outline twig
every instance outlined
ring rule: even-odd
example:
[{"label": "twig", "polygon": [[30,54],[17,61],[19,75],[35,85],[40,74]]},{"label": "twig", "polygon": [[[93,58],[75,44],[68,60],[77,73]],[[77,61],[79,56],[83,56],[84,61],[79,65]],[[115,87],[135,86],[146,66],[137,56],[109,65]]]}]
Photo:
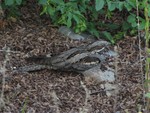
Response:
[{"label": "twig", "polygon": [[[85,91],[86,94],[86,96],[85,96],[85,102],[84,102],[84,106],[80,109],[80,113],[88,113],[88,112],[90,108],[89,108],[89,106],[88,106],[88,101],[90,99],[90,93],[89,91],[82,81],[80,83],[81,83],[81,85]],[[88,109],[89,108],[89,109]]]},{"label": "twig", "polygon": [[54,90],[51,94],[51,95],[53,99],[54,104],[56,108],[56,113],[60,113],[59,107],[60,101],[58,97],[57,96],[55,91]]},{"label": "twig", "polygon": [[[139,24],[140,26],[139,13],[139,2],[140,1],[136,0],[136,11],[137,19],[137,23],[138,37],[138,41],[139,45],[138,43],[139,47],[139,52],[140,60],[139,58],[140,62],[140,66],[141,74],[142,85],[143,89],[145,89],[144,86],[144,79],[143,74],[144,76],[143,68],[143,64],[141,58],[142,60],[142,56],[141,49],[142,51],[141,47],[141,43],[140,32],[140,28]],[[145,96],[145,91],[143,91],[143,95],[144,107],[145,105],[145,99],[144,94]]]},{"label": "twig", "polygon": [[0,68],[0,72],[2,75],[3,76],[2,81],[2,88],[0,98],[0,106],[1,108],[5,106],[4,95],[5,83],[6,85],[5,78],[7,77],[6,72],[7,68],[6,70],[6,65],[9,60],[9,57],[8,57],[10,53],[10,49],[5,46],[3,49],[4,49],[5,53],[5,59],[1,67]]},{"label": "twig", "polygon": [[[118,55],[116,55],[115,58],[115,63],[114,61],[115,65],[115,71],[116,83],[118,82]],[[117,95],[115,95],[114,103],[113,108],[114,113],[116,113],[117,99]],[[118,53],[117,46],[115,46],[114,49],[115,52]]]},{"label": "twig", "polygon": [[[9,50],[9,53],[22,53],[19,51],[13,51]],[[6,52],[6,50],[0,50],[0,52]]]}]

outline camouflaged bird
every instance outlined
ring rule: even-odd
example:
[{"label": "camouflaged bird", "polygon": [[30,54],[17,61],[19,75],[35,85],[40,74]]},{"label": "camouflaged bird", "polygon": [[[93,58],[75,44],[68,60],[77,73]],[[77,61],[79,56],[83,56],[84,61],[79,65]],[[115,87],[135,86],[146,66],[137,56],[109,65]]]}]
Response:
[{"label": "camouflaged bird", "polygon": [[94,42],[84,46],[80,46],[61,53],[62,54],[53,57],[39,56],[33,56],[25,59],[29,62],[33,62],[35,63],[34,65],[24,66],[16,69],[16,71],[21,72],[30,72],[45,69],[49,69],[65,71],[72,71],[80,73],[87,70],[92,68],[96,66],[100,66],[102,62],[103,62],[108,58],[114,57],[117,54],[113,51],[112,51],[109,49],[110,43],[109,43],[106,41],[98,41]]}]

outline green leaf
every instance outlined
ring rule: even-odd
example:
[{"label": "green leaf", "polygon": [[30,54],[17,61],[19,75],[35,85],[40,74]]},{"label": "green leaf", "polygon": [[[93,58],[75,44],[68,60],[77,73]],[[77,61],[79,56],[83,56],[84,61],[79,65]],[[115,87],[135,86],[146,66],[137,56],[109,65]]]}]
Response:
[{"label": "green leaf", "polygon": [[108,3],[108,7],[109,11],[111,11],[115,10],[115,9],[117,5],[114,3],[110,1],[106,2]]},{"label": "green leaf", "polygon": [[146,58],[146,62],[150,62],[150,58]]},{"label": "green leaf", "polygon": [[57,23],[59,24],[63,24],[67,25],[66,16],[67,15],[62,15],[59,19]]},{"label": "green leaf", "polygon": [[105,3],[104,0],[96,0],[95,3],[95,7],[96,11],[97,11],[101,10],[104,6]]},{"label": "green leaf", "polygon": [[119,2],[118,7],[119,11],[122,11],[124,3],[125,2]]},{"label": "green leaf", "polygon": [[100,10],[99,12],[95,11],[93,11],[92,15],[93,19],[92,17],[93,21],[96,19],[97,20],[99,16]]},{"label": "green leaf", "polygon": [[145,83],[150,83],[150,80],[146,79],[145,78]]},{"label": "green leaf", "polygon": [[92,28],[89,30],[87,31],[90,32],[90,33],[98,38],[99,38],[99,33],[96,29]]},{"label": "green leaf", "polygon": [[77,15],[73,15],[73,19],[75,20],[78,25],[81,20],[80,19]]},{"label": "green leaf", "polygon": [[150,98],[150,93],[146,93],[145,96],[145,97]]},{"label": "green leaf", "polygon": [[148,47],[146,52],[150,53],[150,49]]},{"label": "green leaf", "polygon": [[85,31],[87,28],[87,26],[82,26],[81,28],[81,32]]},{"label": "green leaf", "polygon": [[68,16],[67,23],[67,27],[71,27],[72,23],[71,21],[72,19],[72,14],[69,12],[67,16]]},{"label": "green leaf", "polygon": [[49,5],[47,7],[47,11],[51,17],[52,16],[53,16],[55,12],[55,9]]},{"label": "green leaf", "polygon": [[75,28],[75,33],[80,33],[80,29],[79,28]]},{"label": "green leaf", "polygon": [[139,29],[142,30],[145,28],[146,23],[147,22],[143,19],[139,26]]},{"label": "green leaf", "polygon": [[104,38],[108,39],[113,45],[115,43],[112,36],[109,32],[105,31],[101,33],[106,37]]},{"label": "green leaf", "polygon": [[126,0],[129,5],[133,8],[136,8],[136,0]]},{"label": "green leaf", "polygon": [[131,13],[130,14],[127,18],[127,20],[131,25],[133,27],[137,27],[136,19],[136,15]]},{"label": "green leaf", "polygon": [[17,5],[20,5],[22,2],[22,0],[16,0]]},{"label": "green leaf", "polygon": [[14,0],[5,0],[5,5],[8,5],[9,6],[14,4]]},{"label": "green leaf", "polygon": [[47,0],[39,0],[39,2],[38,3],[42,5],[46,5],[47,4]]},{"label": "green leaf", "polygon": [[137,23],[135,22],[131,23],[131,24],[133,28],[136,27],[137,27]]},{"label": "green leaf", "polygon": [[87,25],[88,29],[86,30],[91,34],[97,37],[98,38],[99,38],[99,34],[100,35],[98,30],[96,30],[96,28],[93,22],[88,22]]},{"label": "green leaf", "polygon": [[148,15],[150,18],[150,3],[148,6]]},{"label": "green leaf", "polygon": [[[59,5],[60,4],[64,4],[64,1],[62,0],[50,0],[50,1]],[[68,1],[68,3],[69,3],[69,2]]]},{"label": "green leaf", "polygon": [[47,14],[47,8],[49,7],[45,6],[44,5],[42,12],[39,14],[42,15],[45,13]]},{"label": "green leaf", "polygon": [[111,30],[115,30],[119,28],[120,26],[118,24],[112,23],[110,24],[106,24],[106,27]]},{"label": "green leaf", "polygon": [[115,42],[123,38],[125,33],[126,32],[120,32],[120,31],[116,33],[113,37],[113,38],[115,41]]},{"label": "green leaf", "polygon": [[131,28],[131,24],[127,23],[129,22],[124,21],[122,27],[123,31],[126,31]]},{"label": "green leaf", "polygon": [[132,6],[131,6],[126,2],[124,2],[124,5],[127,10],[130,11],[132,10]]},{"label": "green leaf", "polygon": [[136,19],[134,15],[130,15],[127,17],[127,21],[130,23],[136,22]]},{"label": "green leaf", "polygon": [[79,10],[76,11],[73,11],[74,14],[79,16],[79,18],[81,18],[85,19],[84,14],[83,16]]}]

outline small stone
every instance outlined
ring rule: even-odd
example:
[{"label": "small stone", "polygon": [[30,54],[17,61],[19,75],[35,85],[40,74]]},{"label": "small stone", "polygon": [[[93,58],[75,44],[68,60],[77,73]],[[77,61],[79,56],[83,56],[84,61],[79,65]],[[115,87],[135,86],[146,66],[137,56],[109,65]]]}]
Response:
[{"label": "small stone", "polygon": [[111,69],[103,71],[98,67],[93,67],[95,68],[92,68],[83,72],[82,74],[86,77],[90,78],[98,82],[114,82],[115,80],[115,75],[113,71],[112,70],[114,69],[110,70]]},{"label": "small stone", "polygon": [[61,33],[66,36],[70,38],[71,39],[80,41],[87,40],[94,40],[94,36],[93,36],[89,34],[83,33],[79,34],[75,33],[72,29],[65,26],[63,26],[59,28],[58,32]]}]

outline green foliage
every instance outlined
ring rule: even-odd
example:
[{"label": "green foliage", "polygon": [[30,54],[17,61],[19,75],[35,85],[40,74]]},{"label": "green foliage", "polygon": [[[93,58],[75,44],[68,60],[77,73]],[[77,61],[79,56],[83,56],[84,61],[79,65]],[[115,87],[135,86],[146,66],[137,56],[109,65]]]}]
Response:
[{"label": "green foliage", "polygon": [[21,5],[22,1],[23,0],[4,0],[5,5],[9,6],[14,5]]},{"label": "green foliage", "polygon": [[145,96],[145,97],[150,98],[150,93],[146,93]]},{"label": "green foliage", "polygon": [[[60,24],[67,25],[67,27],[73,27],[76,33],[79,33],[85,31],[87,28],[86,19],[82,13],[81,13],[79,8],[77,2],[72,0],[73,1],[67,2],[66,3],[62,0],[39,0],[39,3],[43,5],[43,12],[42,10],[41,14],[47,13],[45,14],[49,14],[52,20],[55,24]],[[79,1],[78,3],[82,4],[85,1]],[[82,8],[81,10],[83,10]]]},{"label": "green foliage", "polygon": [[96,0],[95,3],[95,7],[96,11],[97,11],[101,10],[104,6],[105,2],[104,0]]},{"label": "green foliage", "polygon": [[23,0],[3,0],[5,1],[1,3],[2,9],[7,11],[7,15],[8,19],[10,17],[18,17],[16,16],[20,15],[18,7],[19,6],[23,3]]},{"label": "green foliage", "polygon": [[[126,1],[118,0],[97,0],[93,1],[89,0],[80,0],[82,1],[76,0],[66,0],[68,1],[62,0],[38,0],[39,4],[43,5],[43,10],[40,14],[49,14],[54,24],[63,25],[74,28],[74,29],[76,33],[80,33],[84,31],[88,31],[89,32],[97,37],[104,37],[112,43],[115,43],[116,40],[122,39],[123,35],[127,33],[128,30],[131,35],[135,35],[137,28],[137,18],[135,10],[136,10],[136,0],[124,0]],[[112,19],[115,12],[117,12],[118,11],[123,12],[127,12],[126,14],[128,15],[127,18],[122,17],[122,21],[120,25],[115,25],[118,27],[110,27],[107,22],[99,20],[101,15],[105,16],[107,20],[111,20]],[[145,25],[145,19],[141,17],[139,17],[140,21],[140,30],[143,30]],[[142,0],[139,4],[139,9],[142,10],[144,9],[144,4]],[[104,30],[100,32],[100,30],[96,29],[99,27],[104,28]],[[150,15],[150,10],[148,14]]]},{"label": "green foliage", "polygon": [[113,44],[115,43],[112,36],[109,32],[105,31],[101,33],[103,34],[102,35],[107,39]]},{"label": "green foliage", "polygon": [[[69,27],[72,27],[76,33],[80,33],[85,31],[89,32],[97,37],[102,37],[107,39],[114,44],[116,40],[122,39],[122,35],[120,35],[120,32],[125,34],[128,33],[132,35],[133,35],[138,32],[136,32],[138,26],[137,21],[136,9],[137,7],[136,0],[93,0],[95,1],[89,0],[38,0],[38,2],[43,8],[42,12],[41,10],[41,15],[46,14],[50,15],[50,19],[51,18],[53,23],[57,25],[65,25]],[[18,6],[20,6],[23,2],[23,0],[3,0],[2,4],[2,8],[8,10],[10,13],[10,15],[18,15]],[[144,16],[143,12],[145,8],[145,0],[139,2],[139,9],[141,14],[138,18],[140,19],[140,27],[139,25],[140,30],[144,30],[146,22]],[[114,23],[113,20],[118,12],[119,15],[117,16],[122,18],[121,19],[118,24]],[[149,17],[150,17],[150,4],[147,4],[148,6],[147,12]],[[113,27],[114,24],[116,26],[114,27]],[[112,26],[111,28],[110,25],[112,25]]]},{"label": "green foliage", "polygon": [[27,109],[28,99],[29,101],[28,97],[27,97],[24,102],[23,105],[22,110],[21,108],[21,113],[27,113],[25,112]]},{"label": "green foliage", "polygon": [[[150,27],[149,20],[150,22],[149,18],[149,14],[150,12],[149,7],[150,5],[148,4],[148,0],[144,0],[143,3],[144,7],[145,6],[144,10],[145,22],[145,32],[146,46],[146,55],[147,55],[145,67],[145,77],[146,81],[145,79],[146,87],[146,92],[145,97],[149,98],[150,100],[150,88],[149,90],[150,86],[150,70],[149,72],[150,68],[150,58],[148,57],[150,53],[149,42],[150,44],[150,40],[149,25]],[[148,100],[147,107],[149,110],[150,108],[150,104]]]}]

